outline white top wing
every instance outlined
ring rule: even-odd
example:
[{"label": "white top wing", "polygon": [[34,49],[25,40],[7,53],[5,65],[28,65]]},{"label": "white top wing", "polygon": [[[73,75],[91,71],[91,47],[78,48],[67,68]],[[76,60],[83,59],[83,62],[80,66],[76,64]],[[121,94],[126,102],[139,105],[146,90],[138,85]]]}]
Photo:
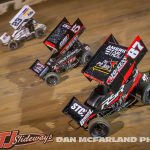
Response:
[{"label": "white top wing", "polygon": [[25,5],[13,18],[10,22],[9,22],[12,27],[16,30],[23,22],[24,20],[32,18],[35,13],[35,12],[32,8],[27,5]]}]

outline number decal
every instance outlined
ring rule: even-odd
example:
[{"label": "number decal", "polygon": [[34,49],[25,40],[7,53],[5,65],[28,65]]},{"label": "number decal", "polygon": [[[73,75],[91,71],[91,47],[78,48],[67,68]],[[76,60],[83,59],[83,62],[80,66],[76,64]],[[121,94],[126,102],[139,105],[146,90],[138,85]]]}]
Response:
[{"label": "number decal", "polygon": [[128,53],[128,54],[131,58],[135,59],[139,53],[139,51],[133,48],[131,48]]},{"label": "number decal", "polygon": [[75,24],[71,29],[72,32],[77,33],[80,29],[81,27],[79,25]]},{"label": "number decal", "polygon": [[44,69],[44,65],[43,65],[39,63],[37,63],[33,68],[35,72],[40,73],[42,69],[43,70]]},{"label": "number decal", "polygon": [[139,51],[140,49],[140,52],[143,48],[143,46],[139,43],[141,42],[136,41],[132,47],[135,48],[137,47]]},{"label": "number decal", "polygon": [[137,41],[133,44],[132,48],[128,51],[128,56],[129,56],[134,59],[138,56],[139,52],[142,51],[143,47],[144,48],[141,44],[141,43]]},{"label": "number decal", "polygon": [[18,18],[12,23],[13,26],[17,26],[21,23],[22,19]]}]

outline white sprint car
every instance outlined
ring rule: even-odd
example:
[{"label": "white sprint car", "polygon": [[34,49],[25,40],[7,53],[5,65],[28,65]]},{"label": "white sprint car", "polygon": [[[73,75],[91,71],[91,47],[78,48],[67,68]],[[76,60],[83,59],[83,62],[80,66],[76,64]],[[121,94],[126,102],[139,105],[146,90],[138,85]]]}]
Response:
[{"label": "white sprint car", "polygon": [[6,31],[2,36],[1,34],[0,39],[3,45],[8,45],[8,48],[11,50],[17,49],[19,46],[20,42],[25,40],[29,40],[33,38],[40,38],[44,36],[45,34],[46,29],[46,25],[38,23],[37,21],[32,18],[35,13],[35,11],[27,5],[25,5],[15,16],[9,23],[13,28],[15,30],[12,35],[7,34]]}]

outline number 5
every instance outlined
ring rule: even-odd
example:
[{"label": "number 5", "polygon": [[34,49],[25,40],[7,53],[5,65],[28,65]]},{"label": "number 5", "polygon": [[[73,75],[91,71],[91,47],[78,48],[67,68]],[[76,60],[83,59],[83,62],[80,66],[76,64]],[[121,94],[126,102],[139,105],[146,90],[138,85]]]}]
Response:
[{"label": "number 5", "polygon": [[80,26],[75,24],[71,29],[71,32],[72,30],[75,34],[76,33],[80,30]]}]

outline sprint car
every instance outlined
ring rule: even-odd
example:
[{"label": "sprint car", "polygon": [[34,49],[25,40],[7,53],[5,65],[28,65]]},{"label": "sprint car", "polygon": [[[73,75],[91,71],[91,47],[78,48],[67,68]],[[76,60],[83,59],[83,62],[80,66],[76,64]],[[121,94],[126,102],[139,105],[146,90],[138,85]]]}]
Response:
[{"label": "sprint car", "polygon": [[82,44],[78,39],[81,34],[85,29],[85,28],[80,19],[78,19],[71,25],[66,18],[63,18],[62,20],[43,42],[48,48],[52,53],[52,54],[48,59],[45,64],[42,64],[38,59],[34,62],[30,68],[32,70],[41,78],[46,81],[47,84],[51,86],[56,85],[60,80],[60,74],[72,68],[74,68],[81,64],[85,66],[92,56],[91,50],[89,46],[86,44]]},{"label": "sprint car", "polygon": [[150,104],[150,89],[149,74],[145,74],[138,71],[137,66],[146,53],[147,49],[144,44],[140,37],[138,35],[129,47],[121,46],[117,41],[113,35],[110,35],[100,48],[98,49],[96,53],[82,70],[83,75],[90,81],[94,80],[98,82],[97,86],[92,92],[86,100],[84,104],[81,104],[76,97],[73,97],[65,107],[63,110],[63,113],[70,116],[73,119],[68,123],[72,126],[71,122],[74,121],[81,127],[89,132],[92,137],[105,137],[109,135],[110,131],[110,124],[107,119],[106,115],[107,116],[111,117],[111,115],[122,110],[123,109],[128,108],[140,100],[144,104]]},{"label": "sprint car", "polygon": [[3,45],[7,45],[10,50],[14,50],[18,48],[23,41],[32,39],[33,38],[42,38],[45,34],[46,26],[43,24],[38,23],[33,17],[35,13],[35,12],[30,6],[26,5],[12,18],[12,19],[9,23],[11,27],[15,30],[12,35],[9,35],[6,31],[2,36],[1,34],[0,39]]}]

